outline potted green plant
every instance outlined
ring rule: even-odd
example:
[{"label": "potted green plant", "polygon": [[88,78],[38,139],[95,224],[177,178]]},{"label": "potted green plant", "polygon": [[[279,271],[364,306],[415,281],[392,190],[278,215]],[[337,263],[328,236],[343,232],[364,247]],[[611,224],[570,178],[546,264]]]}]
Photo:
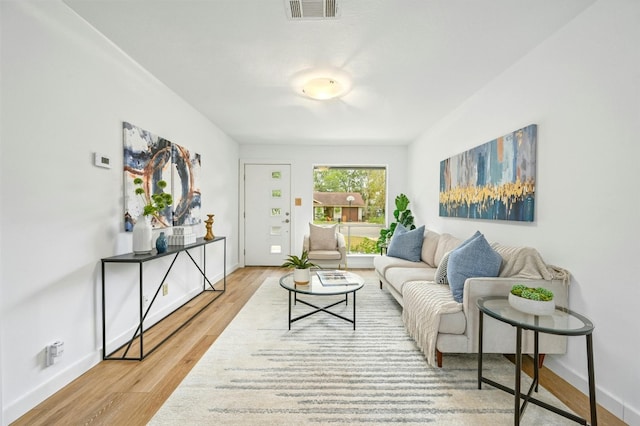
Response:
[{"label": "potted green plant", "polygon": [[395,221],[390,224],[389,228],[381,229],[379,238],[376,245],[378,250],[386,246],[391,238],[398,224],[399,223],[403,225],[406,229],[411,230],[415,229],[414,218],[411,211],[408,207],[410,202],[408,198],[405,194],[401,193],[395,199],[395,204],[396,208],[393,213]]},{"label": "potted green plant", "polygon": [[164,189],[167,185],[166,181],[162,180],[158,181],[156,185],[160,190],[152,195],[147,194],[143,186],[144,182],[142,178],[135,178],[133,182],[136,187],[135,194],[139,196],[143,203],[143,209],[140,215],[137,219],[133,229],[133,252],[137,254],[147,254],[153,251],[152,230],[150,219],[153,215],[161,224],[160,212],[173,203],[172,194],[165,193]]},{"label": "potted green plant", "polygon": [[317,267],[319,266],[311,262],[308,257],[308,253],[305,249],[300,257],[296,255],[289,255],[281,266],[282,267],[290,268],[294,269],[293,274],[294,284],[305,285],[309,283],[310,279],[310,273],[309,269],[313,267]]},{"label": "potted green plant", "polygon": [[553,292],[542,287],[533,288],[522,284],[515,284],[510,291],[508,300],[511,306],[516,309],[523,312],[535,315],[548,315],[554,312],[555,308],[555,304]]}]

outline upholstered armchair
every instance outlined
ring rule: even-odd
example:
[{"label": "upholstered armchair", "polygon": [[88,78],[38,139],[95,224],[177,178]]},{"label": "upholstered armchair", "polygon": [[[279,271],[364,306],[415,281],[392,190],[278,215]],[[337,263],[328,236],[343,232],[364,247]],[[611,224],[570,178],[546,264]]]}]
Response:
[{"label": "upholstered armchair", "polygon": [[308,252],[309,260],[321,267],[332,268],[342,268],[347,269],[346,242],[343,234],[337,232],[337,225],[327,226],[321,226],[310,224],[310,233],[304,236],[303,249]]}]

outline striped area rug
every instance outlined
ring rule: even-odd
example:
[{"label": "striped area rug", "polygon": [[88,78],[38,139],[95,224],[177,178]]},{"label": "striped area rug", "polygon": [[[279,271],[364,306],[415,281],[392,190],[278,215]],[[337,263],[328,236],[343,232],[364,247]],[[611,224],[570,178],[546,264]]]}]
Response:
[{"label": "striped area rug", "polygon": [[[267,279],[151,420],[150,425],[281,425],[324,424],[329,425],[378,424],[513,425],[513,396],[486,385],[477,390],[477,357],[473,355],[445,355],[443,368],[433,368],[426,363],[424,356],[405,331],[401,318],[401,307],[371,279],[357,295],[357,327],[354,331],[351,324],[322,312],[293,323],[289,332],[287,321],[288,294],[275,279]],[[485,356],[485,376],[513,387],[513,365],[499,355]],[[575,423],[535,406],[528,406],[521,425],[558,425]],[[567,408],[545,390],[541,388],[537,398]],[[351,306],[339,305],[332,309],[351,315]],[[299,303],[294,309],[295,316],[311,309]],[[315,302],[325,305],[336,297],[315,297]]]}]

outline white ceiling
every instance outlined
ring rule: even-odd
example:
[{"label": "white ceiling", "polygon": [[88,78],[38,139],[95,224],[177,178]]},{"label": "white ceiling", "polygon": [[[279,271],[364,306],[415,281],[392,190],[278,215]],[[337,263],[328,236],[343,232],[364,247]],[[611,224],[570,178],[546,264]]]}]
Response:
[{"label": "white ceiling", "polygon": [[[241,144],[301,144],[400,145],[409,143],[594,2],[596,0],[337,0],[341,16],[335,20],[288,20],[284,0],[64,0],[66,4],[140,64]],[[304,74],[317,69],[338,71],[350,76],[352,90],[340,99],[322,102],[304,98],[293,89]]]}]

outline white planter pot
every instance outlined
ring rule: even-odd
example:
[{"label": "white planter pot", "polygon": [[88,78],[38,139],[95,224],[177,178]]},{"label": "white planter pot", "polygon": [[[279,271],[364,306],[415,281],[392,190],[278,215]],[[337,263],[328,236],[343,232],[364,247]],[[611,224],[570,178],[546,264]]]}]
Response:
[{"label": "white planter pot", "polygon": [[310,269],[294,269],[293,275],[294,283],[300,285],[305,285],[309,283],[310,279]]},{"label": "white planter pot", "polygon": [[153,249],[152,233],[151,220],[149,216],[139,215],[133,229],[133,252],[136,254],[147,254],[151,253]]},{"label": "white planter pot", "polygon": [[509,292],[508,300],[511,306],[515,309],[522,312],[534,315],[549,315],[553,313],[555,309],[555,303],[553,300],[547,301],[537,301],[523,298],[515,295]]}]

